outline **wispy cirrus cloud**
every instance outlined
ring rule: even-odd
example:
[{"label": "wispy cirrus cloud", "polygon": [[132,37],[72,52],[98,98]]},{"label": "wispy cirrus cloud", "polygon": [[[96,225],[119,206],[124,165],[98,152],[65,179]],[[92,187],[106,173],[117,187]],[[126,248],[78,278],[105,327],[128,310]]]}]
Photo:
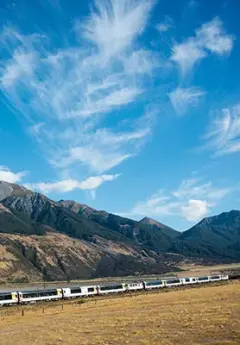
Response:
[{"label": "wispy cirrus cloud", "polygon": [[179,199],[183,199],[185,198],[189,199],[194,198],[206,198],[211,201],[216,200],[220,200],[232,191],[232,188],[217,188],[213,186],[212,182],[206,182],[204,183],[201,179],[197,178],[188,178],[190,179],[183,180],[180,184],[178,188],[174,191],[172,193],[173,196]]},{"label": "wispy cirrus cloud", "polygon": [[200,99],[205,93],[204,91],[198,88],[192,87],[188,88],[184,88],[178,87],[178,88],[168,94],[169,97],[173,107],[175,111],[178,115],[182,115],[187,111],[189,107],[194,107],[198,105]]},{"label": "wispy cirrus cloud", "polygon": [[151,9],[153,5],[153,1],[147,0],[137,1],[121,0],[123,1],[112,0],[109,2],[101,1],[95,1],[95,9],[90,16],[85,22],[80,21],[76,23],[76,31],[87,40],[93,43],[93,44],[103,56],[104,58],[108,59],[117,54],[121,54],[129,48],[135,39],[144,31]]},{"label": "wispy cirrus cloud", "polygon": [[[138,1],[132,0],[125,0],[121,1],[113,0],[104,1],[96,0],[95,5],[87,18],[75,22],[74,29],[74,44],[54,46],[50,35],[38,34],[26,35],[11,27],[5,27],[1,35],[1,43],[5,56],[0,65],[0,77],[1,89],[11,107],[15,108],[17,115],[22,114],[26,121],[30,133],[34,135],[42,150],[43,154],[50,163],[59,170],[68,168],[76,177],[76,173],[81,167],[81,173],[85,175],[106,172],[117,166],[125,160],[138,154],[140,147],[151,133],[153,121],[149,120],[147,125],[143,124],[133,129],[135,122],[146,116],[150,119],[152,112],[148,114],[140,113],[134,121],[128,120],[124,130],[116,130],[120,122],[128,117],[127,109],[135,103],[145,91],[144,82],[150,75],[157,65],[154,55],[151,51],[137,47],[136,42],[146,27],[154,2],[147,0]],[[113,126],[106,126],[106,117],[115,119]]]},{"label": "wispy cirrus cloud", "polygon": [[195,32],[195,36],[191,37],[187,39],[181,43],[175,43],[172,48],[172,53],[171,60],[175,62],[179,68],[179,69],[183,78],[188,72],[190,72],[196,63],[211,54],[214,54],[220,56],[228,55],[233,48],[234,41],[235,37],[225,32],[222,21],[217,17],[211,21],[204,24],[198,29]]},{"label": "wispy cirrus cloud", "polygon": [[[91,172],[102,173],[107,171],[134,155],[133,148],[137,154],[138,149],[138,145],[142,145],[151,131],[147,125],[146,128],[137,128],[134,130],[127,132],[113,132],[106,128],[102,128],[92,132],[89,131],[82,139],[80,138],[75,141],[75,146],[69,149],[66,155],[60,153],[57,160],[52,161],[52,163],[55,167],[62,168],[73,166],[79,163],[88,168]],[[73,137],[75,133],[70,130],[62,133],[61,136],[63,136],[67,139]]]},{"label": "wispy cirrus cloud", "polygon": [[167,16],[166,15],[164,21],[161,22],[157,24],[156,28],[160,33],[164,33],[171,29],[172,27],[173,29],[173,19],[171,17]]},{"label": "wispy cirrus cloud", "polygon": [[207,132],[204,137],[205,143],[201,148],[212,150],[216,156],[231,154],[235,153],[240,151],[240,102],[234,106],[217,111],[215,116],[210,125]]},{"label": "wispy cirrus cloud", "polygon": [[234,191],[234,187],[215,187],[211,181],[205,182],[199,178],[190,178],[182,181],[177,189],[171,191],[161,190],[151,196],[145,200],[137,202],[130,212],[124,214],[126,216],[131,217],[142,216],[140,217],[149,216],[153,217],[174,216],[179,216],[189,221],[197,221],[208,214],[213,206],[215,206],[226,196]]}]

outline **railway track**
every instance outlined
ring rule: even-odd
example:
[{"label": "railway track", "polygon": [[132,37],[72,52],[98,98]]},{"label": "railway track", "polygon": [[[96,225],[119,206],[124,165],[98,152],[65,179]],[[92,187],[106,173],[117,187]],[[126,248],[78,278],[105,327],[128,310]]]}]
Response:
[{"label": "railway track", "polygon": [[[168,287],[166,286],[158,288],[127,291],[123,291],[119,292],[111,293],[104,295],[81,296],[77,296],[70,298],[66,299],[50,300],[33,301],[27,304],[32,305],[37,303],[39,305],[48,305],[46,306],[55,305],[59,304],[62,305],[70,303],[77,304],[85,303],[87,301],[94,301],[106,299],[112,299],[122,297],[120,298],[129,297],[134,297],[140,295],[159,293],[167,293],[171,291],[179,291],[188,289],[199,288],[211,285],[212,286],[216,286],[226,284],[230,281],[239,280],[240,278],[240,274],[233,274],[228,277],[228,280],[211,281],[205,282],[207,283],[181,285]],[[24,304],[12,304],[11,307],[20,307]],[[4,305],[5,308],[9,305]]]}]

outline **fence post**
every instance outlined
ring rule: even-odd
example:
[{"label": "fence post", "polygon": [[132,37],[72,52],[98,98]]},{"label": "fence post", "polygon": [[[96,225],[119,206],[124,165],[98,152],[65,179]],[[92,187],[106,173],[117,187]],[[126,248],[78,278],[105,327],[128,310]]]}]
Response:
[{"label": "fence post", "polygon": [[45,311],[43,307],[42,310],[43,315]]},{"label": "fence post", "polygon": [[22,316],[24,316],[24,309],[22,309]]}]

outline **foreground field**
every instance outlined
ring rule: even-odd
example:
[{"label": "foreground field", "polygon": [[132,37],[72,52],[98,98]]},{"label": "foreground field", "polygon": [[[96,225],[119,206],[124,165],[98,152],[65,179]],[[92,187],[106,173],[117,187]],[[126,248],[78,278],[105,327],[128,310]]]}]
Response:
[{"label": "foreground field", "polygon": [[235,345],[240,344],[240,282],[229,282],[224,285],[215,286],[207,285],[192,289],[180,290],[173,290],[167,293],[162,292],[139,294],[135,296],[118,296],[101,299],[88,300],[84,303],[70,303],[51,305],[38,305],[30,307],[24,307],[24,316],[22,316],[22,307],[2,309],[0,313],[0,345],[54,344],[105,345],[139,344],[144,345],[180,344],[189,345],[205,344],[218,345]]}]

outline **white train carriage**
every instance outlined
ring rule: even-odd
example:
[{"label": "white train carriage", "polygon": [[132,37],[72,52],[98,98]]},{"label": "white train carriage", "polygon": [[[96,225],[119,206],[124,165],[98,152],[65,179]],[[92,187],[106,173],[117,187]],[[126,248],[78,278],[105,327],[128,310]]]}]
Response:
[{"label": "white train carriage", "polygon": [[79,287],[79,286],[77,287],[72,287],[64,288],[62,289],[64,298],[72,298],[89,296],[98,294],[97,286],[83,286]]},{"label": "white train carriage", "polygon": [[155,280],[153,281],[148,281],[143,282],[144,286],[144,288],[148,290],[149,289],[161,288],[165,286],[165,281],[163,280]]},{"label": "white train carriage", "polygon": [[185,277],[187,278],[182,278],[182,283],[183,285],[194,284],[198,283],[198,278],[196,277]]},{"label": "white train carriage", "polygon": [[17,304],[18,302],[18,293],[16,292],[1,292],[0,295],[0,307],[3,306]]},{"label": "white train carriage", "polygon": [[229,275],[221,275],[221,280],[228,280],[229,279]]},{"label": "white train carriage", "polygon": [[143,282],[138,282],[140,283],[128,283],[126,287],[127,291],[141,290],[144,289],[144,285]]},{"label": "white train carriage", "polygon": [[33,290],[27,291],[23,291],[19,292],[19,302],[24,304],[25,303],[33,303],[37,301],[49,301],[53,300],[62,299],[63,297],[62,291],[61,287],[56,289]]},{"label": "white train carriage", "polygon": [[100,295],[103,294],[114,293],[123,292],[127,290],[126,285],[127,284],[120,284],[106,285],[102,286],[98,286],[98,292]]},{"label": "white train carriage", "polygon": [[182,280],[177,278],[173,279],[169,279],[165,281],[165,285],[166,287],[170,287],[179,286],[183,284]]}]

